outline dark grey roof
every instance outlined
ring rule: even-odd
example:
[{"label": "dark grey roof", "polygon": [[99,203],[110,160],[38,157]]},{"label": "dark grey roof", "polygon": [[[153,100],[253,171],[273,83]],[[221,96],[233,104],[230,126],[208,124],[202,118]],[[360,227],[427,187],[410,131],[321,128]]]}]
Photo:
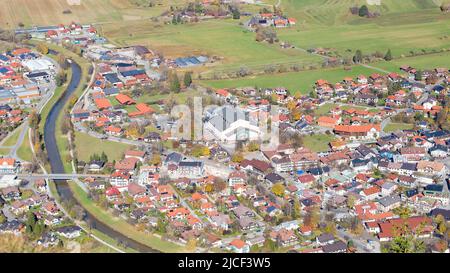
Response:
[{"label": "dark grey roof", "polygon": [[328,253],[344,252],[347,250],[347,246],[344,242],[339,240],[331,244],[326,245],[322,247],[323,252]]},{"label": "dark grey roof", "polygon": [[73,225],[71,226],[67,226],[61,227],[56,230],[58,232],[68,234],[66,233],[71,233],[79,231],[81,231],[81,228],[77,226]]},{"label": "dark grey roof", "polygon": [[166,163],[179,163],[182,159],[182,155],[178,153],[174,152],[171,152],[173,153],[168,154],[165,160]]},{"label": "dark grey roof", "polygon": [[179,163],[179,167],[201,167],[203,166],[203,162],[201,161],[183,161]]},{"label": "dark grey roof", "polygon": [[416,171],[416,168],[417,164],[415,163],[403,163],[401,167],[401,169],[413,171]]},{"label": "dark grey roof", "polygon": [[317,240],[321,243],[325,243],[331,241],[335,239],[334,235],[330,233],[324,233],[317,237]]},{"label": "dark grey roof", "polygon": [[400,196],[396,195],[393,196],[387,196],[378,200],[379,203],[385,207],[387,207],[396,203],[402,202]]},{"label": "dark grey roof", "polygon": [[266,175],[265,179],[266,179],[273,183],[281,181],[284,181],[284,178],[279,175],[280,174],[274,173],[273,172]]}]

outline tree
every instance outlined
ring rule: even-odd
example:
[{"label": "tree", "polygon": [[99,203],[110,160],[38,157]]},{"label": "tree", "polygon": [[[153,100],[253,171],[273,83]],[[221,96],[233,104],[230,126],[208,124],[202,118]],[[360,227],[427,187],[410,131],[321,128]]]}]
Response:
[{"label": "tree", "polygon": [[392,253],[415,253],[422,252],[426,249],[423,241],[417,240],[414,236],[412,231],[406,223],[404,225],[398,226],[394,228],[394,238],[389,246],[388,251]]},{"label": "tree", "polygon": [[192,72],[186,72],[184,75],[184,79],[183,79],[185,87],[189,87],[192,83]]},{"label": "tree", "polygon": [[218,177],[217,177],[214,179],[213,188],[215,192],[220,192],[227,188],[227,183],[222,179]]},{"label": "tree", "polygon": [[186,245],[186,249],[191,252],[195,251],[195,250],[197,246],[197,239],[193,238],[190,238],[187,243]]},{"label": "tree", "polygon": [[232,18],[235,19],[240,19],[240,12],[237,7],[234,7],[232,10]]},{"label": "tree", "polygon": [[354,195],[353,196],[352,194],[348,196],[346,201],[347,205],[348,208],[351,209],[354,207],[356,199]]},{"label": "tree", "polygon": [[274,185],[271,190],[272,192],[273,193],[278,196],[283,196],[285,192],[285,187],[282,183],[278,183]]},{"label": "tree", "polygon": [[411,213],[410,209],[408,207],[404,206],[400,206],[400,207],[394,209],[393,212],[399,216],[400,218],[405,219],[409,218]]},{"label": "tree", "polygon": [[243,155],[240,153],[235,153],[232,157],[232,161],[236,163],[241,163],[244,159]]},{"label": "tree", "polygon": [[179,79],[176,73],[177,72],[172,72],[169,77],[170,85],[170,91],[175,93],[179,93],[181,89]]},{"label": "tree", "polygon": [[60,53],[59,53],[56,58],[57,62],[61,67],[62,69],[66,69],[67,67],[67,61],[65,55],[64,55]]},{"label": "tree", "polygon": [[247,146],[247,150],[250,152],[258,151],[260,149],[260,145],[255,141],[251,141]]},{"label": "tree", "polygon": [[353,58],[353,62],[356,63],[361,63],[363,59],[362,52],[362,51],[358,49],[358,51],[357,49]]},{"label": "tree", "polygon": [[4,223],[6,220],[6,218],[4,214],[0,211],[0,224]]},{"label": "tree", "polygon": [[423,77],[423,73],[422,70],[417,70],[415,74],[415,80],[418,81],[422,81]]},{"label": "tree", "polygon": [[391,61],[393,59],[391,51],[391,49],[388,49],[388,50],[385,56],[384,55],[384,60],[389,61]]},{"label": "tree", "polygon": [[44,55],[47,55],[49,53],[49,49],[48,46],[44,43],[39,43],[36,47],[37,51]]},{"label": "tree", "polygon": [[63,70],[61,70],[56,76],[56,85],[58,86],[62,86],[67,80],[67,73]]},{"label": "tree", "polygon": [[296,194],[293,199],[293,204],[292,217],[295,219],[297,219],[301,217],[301,208],[300,203]]},{"label": "tree", "polygon": [[360,17],[367,17],[369,15],[369,11],[367,6],[366,5],[362,5],[359,9],[359,12],[358,13]]},{"label": "tree", "polygon": [[154,153],[150,162],[151,165],[157,166],[161,164],[161,158],[160,154],[156,153]]},{"label": "tree", "polygon": [[316,229],[320,221],[320,211],[318,207],[316,206],[315,206],[309,210],[306,214],[304,218],[304,221],[305,225],[309,226],[314,229]]},{"label": "tree", "polygon": [[327,223],[325,229],[323,230],[327,233],[330,233],[334,235],[336,235],[337,230],[336,229],[336,224],[332,221],[331,221]]},{"label": "tree", "polygon": [[438,232],[443,235],[446,233],[447,229],[445,218],[441,215],[440,214],[436,216],[435,220]]}]

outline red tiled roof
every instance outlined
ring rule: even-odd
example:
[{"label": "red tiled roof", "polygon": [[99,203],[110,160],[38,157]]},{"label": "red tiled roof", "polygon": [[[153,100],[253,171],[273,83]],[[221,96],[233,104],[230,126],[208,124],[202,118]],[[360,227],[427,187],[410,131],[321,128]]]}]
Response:
[{"label": "red tiled roof", "polygon": [[133,104],[136,102],[128,96],[123,94],[119,94],[114,98],[121,104]]},{"label": "red tiled roof", "polygon": [[95,103],[98,109],[100,110],[105,109],[113,107],[112,106],[109,100],[104,98],[98,98],[100,99],[95,99]]}]

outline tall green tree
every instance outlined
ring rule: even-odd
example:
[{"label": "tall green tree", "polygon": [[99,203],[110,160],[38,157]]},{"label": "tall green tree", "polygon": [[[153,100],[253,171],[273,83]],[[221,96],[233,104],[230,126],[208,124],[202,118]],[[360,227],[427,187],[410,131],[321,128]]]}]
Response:
[{"label": "tall green tree", "polygon": [[170,91],[172,92],[179,93],[181,89],[181,88],[178,76],[177,76],[176,72],[172,72],[174,73],[171,73],[169,78],[170,84]]},{"label": "tall green tree", "polygon": [[192,72],[186,72],[184,75],[184,79],[183,79],[185,87],[189,87],[192,83]]},{"label": "tall green tree", "polygon": [[362,51],[358,49],[358,51],[357,49],[353,58],[353,62],[356,63],[361,63],[363,59],[362,52]]},{"label": "tall green tree", "polygon": [[423,73],[422,70],[417,70],[415,74],[415,80],[418,81],[422,81],[423,77]]},{"label": "tall green tree", "polygon": [[369,11],[367,6],[366,5],[362,5],[359,9],[359,16],[362,17],[367,17],[369,15]]},{"label": "tall green tree", "polygon": [[389,61],[391,61],[393,59],[391,51],[391,49],[388,49],[388,50],[385,56],[384,55],[384,60]]}]

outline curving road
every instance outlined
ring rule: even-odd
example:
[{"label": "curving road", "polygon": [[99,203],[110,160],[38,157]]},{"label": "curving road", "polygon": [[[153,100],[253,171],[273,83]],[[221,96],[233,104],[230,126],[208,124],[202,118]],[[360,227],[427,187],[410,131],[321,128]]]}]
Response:
[{"label": "curving road", "polygon": [[[79,85],[81,80],[81,68],[77,63],[73,62],[71,63],[72,77],[70,83],[62,96],[52,107],[45,123],[44,132],[44,140],[47,153],[51,168],[52,173],[56,173],[60,174],[65,173],[63,165],[56,141],[56,121],[66,103]],[[113,229],[97,219],[92,215],[86,211],[85,221],[92,227],[121,243],[140,252],[158,252],[158,251],[140,243]],[[68,185],[68,180],[60,179],[55,183],[59,196],[60,194],[62,200],[70,200],[79,205]]]}]

